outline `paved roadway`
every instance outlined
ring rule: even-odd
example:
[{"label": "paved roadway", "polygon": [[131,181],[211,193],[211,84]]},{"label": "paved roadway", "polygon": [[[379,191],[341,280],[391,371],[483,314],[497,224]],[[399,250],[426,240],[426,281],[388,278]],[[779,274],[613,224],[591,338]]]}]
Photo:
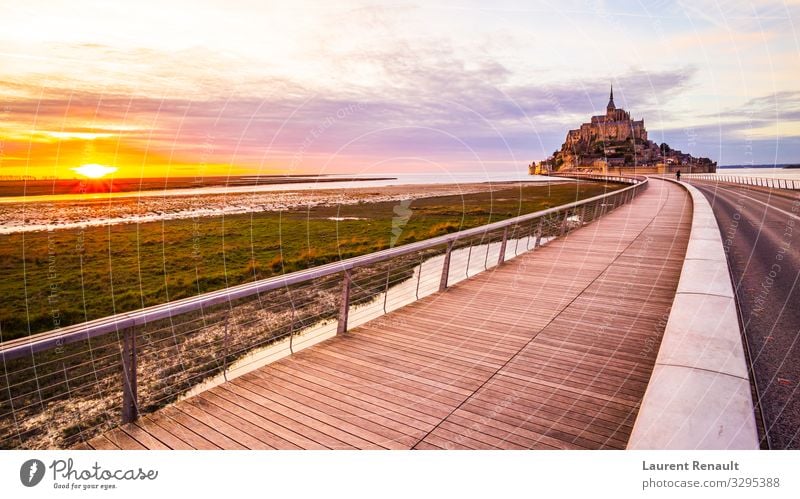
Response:
[{"label": "paved roadway", "polygon": [[691,184],[700,189],[710,202],[719,224],[732,273],[743,325],[749,347],[751,360],[767,441],[762,438],[762,447],[766,444],[773,449],[800,449],[800,193],[785,191],[696,181]]}]

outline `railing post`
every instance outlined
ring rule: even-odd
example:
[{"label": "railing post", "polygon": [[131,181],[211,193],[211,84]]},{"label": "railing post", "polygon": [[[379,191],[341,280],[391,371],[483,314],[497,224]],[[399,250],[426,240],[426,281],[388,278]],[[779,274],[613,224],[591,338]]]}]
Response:
[{"label": "railing post", "polygon": [[137,375],[137,357],[134,327],[130,327],[123,330],[122,357],[122,379],[123,383],[122,390],[123,394],[122,409],[122,423],[125,424],[135,421],[138,417]]},{"label": "railing post", "polygon": [[561,224],[560,232],[560,236],[564,236],[566,232],[567,226],[568,214],[568,210],[565,210],[564,215],[564,217]]},{"label": "railing post", "polygon": [[384,313],[387,313],[388,290],[388,288],[390,281],[390,275],[391,267],[389,266],[387,270],[387,274],[385,286],[384,298],[383,309]]},{"label": "railing post", "polygon": [[296,314],[294,305],[292,305],[292,313],[290,326],[289,339],[290,337],[289,346],[290,354],[294,355],[293,344],[294,330],[295,318]]},{"label": "railing post", "polygon": [[504,229],[502,241],[500,246],[500,250],[497,264],[498,266],[504,263],[505,257],[505,253],[507,244],[508,232],[508,225]]},{"label": "railing post", "polygon": [[415,294],[417,301],[419,298],[419,291],[421,279],[422,272],[423,268],[422,269],[423,265],[424,262],[422,258],[420,258],[420,262],[418,274],[418,279],[416,285],[416,289]]},{"label": "railing post", "polygon": [[[229,328],[230,312],[225,315],[224,335],[223,340],[223,376],[226,382],[227,380],[227,373],[228,367],[227,362],[229,342]],[[290,339],[290,352],[292,351],[291,338]]]},{"label": "railing post", "polygon": [[340,308],[338,319],[337,334],[344,334],[347,330],[347,325],[349,310],[349,302],[351,283],[351,275],[349,270],[344,270]]},{"label": "railing post", "polygon": [[456,240],[453,240],[448,243],[444,259],[442,273],[440,281],[439,290],[440,292],[446,290],[448,283],[449,271],[451,256],[452,249]]},{"label": "railing post", "polygon": [[543,229],[543,217],[539,217],[539,224],[537,230],[536,228],[535,236],[534,249],[535,249],[541,246],[541,241]]},{"label": "railing post", "polygon": [[468,256],[465,269],[465,277],[469,279],[469,267],[471,260],[472,244],[470,241],[470,244],[468,252]]},{"label": "railing post", "polygon": [[530,243],[535,229],[534,228],[534,223],[535,222],[531,221],[531,225],[526,243],[526,251],[530,250]]}]

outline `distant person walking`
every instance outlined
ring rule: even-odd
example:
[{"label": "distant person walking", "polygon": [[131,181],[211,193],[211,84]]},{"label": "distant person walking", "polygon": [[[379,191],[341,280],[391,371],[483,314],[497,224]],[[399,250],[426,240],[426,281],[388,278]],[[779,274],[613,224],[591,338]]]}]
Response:
[{"label": "distant person walking", "polygon": [[677,181],[680,181],[681,177],[681,173],[679,169],[676,173],[676,177]]}]

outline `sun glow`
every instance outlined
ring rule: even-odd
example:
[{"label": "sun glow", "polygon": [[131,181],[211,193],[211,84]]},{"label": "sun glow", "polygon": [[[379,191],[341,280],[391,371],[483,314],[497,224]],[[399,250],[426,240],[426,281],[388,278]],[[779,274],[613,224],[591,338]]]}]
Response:
[{"label": "sun glow", "polygon": [[86,177],[96,179],[101,178],[117,171],[118,168],[99,164],[86,164],[71,169],[75,172]]}]

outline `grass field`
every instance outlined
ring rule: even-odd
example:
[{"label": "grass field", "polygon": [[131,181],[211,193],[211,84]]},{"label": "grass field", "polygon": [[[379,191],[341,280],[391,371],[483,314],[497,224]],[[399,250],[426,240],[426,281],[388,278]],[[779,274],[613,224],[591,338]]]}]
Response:
[{"label": "grass field", "polygon": [[221,217],[214,217],[5,235],[0,236],[0,297],[0,334],[6,340],[193,295],[387,248],[394,237],[399,245],[559,205],[620,188],[617,184],[567,183],[548,186],[534,185],[461,196],[434,197],[414,200],[406,206],[396,202],[366,203],[280,212],[267,212]]}]

